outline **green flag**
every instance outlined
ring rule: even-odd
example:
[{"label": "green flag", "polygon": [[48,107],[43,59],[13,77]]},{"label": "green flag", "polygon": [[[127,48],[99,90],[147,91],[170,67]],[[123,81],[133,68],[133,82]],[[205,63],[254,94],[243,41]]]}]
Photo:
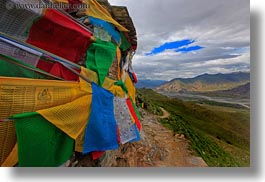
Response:
[{"label": "green flag", "polygon": [[27,113],[16,115],[14,116],[18,145],[18,151],[19,167],[56,167],[61,165],[67,161],[71,156],[73,152],[74,148],[74,140],[72,139],[60,130],[46,120],[39,114],[34,112],[35,113]]},{"label": "green flag", "polygon": [[98,40],[90,46],[87,52],[87,57],[86,64],[87,68],[97,72],[99,79],[99,85],[102,85],[108,73],[113,61],[115,57],[116,51],[116,46],[111,42],[106,42],[99,40]]}]

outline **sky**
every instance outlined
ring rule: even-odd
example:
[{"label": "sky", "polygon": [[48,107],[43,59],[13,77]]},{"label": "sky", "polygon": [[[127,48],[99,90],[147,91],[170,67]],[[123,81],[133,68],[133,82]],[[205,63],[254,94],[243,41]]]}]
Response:
[{"label": "sky", "polygon": [[138,49],[133,60],[133,66],[139,80],[147,79],[156,80],[170,80],[176,78],[189,78],[204,74],[228,73],[240,71],[250,71],[250,0],[151,0],[143,0],[139,1],[133,0],[108,0],[112,5],[127,6],[128,10],[137,30],[138,42]]}]

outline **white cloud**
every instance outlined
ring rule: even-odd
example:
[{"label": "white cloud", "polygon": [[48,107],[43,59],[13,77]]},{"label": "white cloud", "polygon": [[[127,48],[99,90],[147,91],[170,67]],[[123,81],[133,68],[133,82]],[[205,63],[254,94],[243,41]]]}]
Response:
[{"label": "white cloud", "polygon": [[188,68],[205,67],[218,67],[230,65],[241,64],[249,64],[250,60],[250,55],[251,54],[248,53],[244,54],[234,58],[223,59],[219,59],[206,61],[194,63],[184,63],[183,66]]},{"label": "white cloud", "polygon": [[[206,73],[215,73],[219,72],[224,73],[235,71],[244,71],[249,70],[250,64],[249,45],[250,47],[250,19],[249,0],[232,0],[228,1],[212,0],[165,0],[161,1],[151,0],[138,1],[132,0],[108,0],[111,4],[127,6],[130,14],[135,24],[138,35],[138,48],[136,56],[134,58],[134,66],[140,79],[160,79],[162,78],[168,80],[178,77],[191,77]],[[166,50],[165,52],[152,56],[145,56],[145,54],[151,51],[155,48],[167,42],[179,41],[186,39],[195,40],[193,46],[198,45],[206,48],[188,53],[178,53],[173,50]]]}]

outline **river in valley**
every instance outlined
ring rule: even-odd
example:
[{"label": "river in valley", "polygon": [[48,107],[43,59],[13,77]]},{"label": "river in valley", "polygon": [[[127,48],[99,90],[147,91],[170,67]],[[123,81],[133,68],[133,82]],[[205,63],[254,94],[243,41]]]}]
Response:
[{"label": "river in valley", "polygon": [[250,99],[240,98],[233,98],[215,97],[211,97],[203,95],[187,93],[181,93],[159,92],[160,94],[165,95],[171,98],[177,98],[186,101],[196,101],[203,100],[212,101],[220,103],[233,104],[239,105],[247,109],[250,109]]}]

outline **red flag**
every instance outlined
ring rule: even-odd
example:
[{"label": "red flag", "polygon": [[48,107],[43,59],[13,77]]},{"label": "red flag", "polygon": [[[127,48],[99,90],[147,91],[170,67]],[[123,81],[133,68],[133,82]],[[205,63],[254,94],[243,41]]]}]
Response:
[{"label": "red flag", "polygon": [[95,160],[99,159],[101,157],[105,154],[105,151],[100,151],[96,152],[92,152],[92,159]]},{"label": "red flag", "polygon": [[132,116],[139,131],[141,131],[142,127],[140,122],[137,116],[133,106],[130,99],[128,98],[126,101],[128,107]]},{"label": "red flag", "polygon": [[44,16],[33,24],[30,30],[29,36],[27,42],[40,48],[50,52],[73,62],[78,62],[81,58],[86,52],[91,42],[91,38],[92,34],[83,28],[78,24],[68,17],[60,12],[54,9],[47,9]]}]

